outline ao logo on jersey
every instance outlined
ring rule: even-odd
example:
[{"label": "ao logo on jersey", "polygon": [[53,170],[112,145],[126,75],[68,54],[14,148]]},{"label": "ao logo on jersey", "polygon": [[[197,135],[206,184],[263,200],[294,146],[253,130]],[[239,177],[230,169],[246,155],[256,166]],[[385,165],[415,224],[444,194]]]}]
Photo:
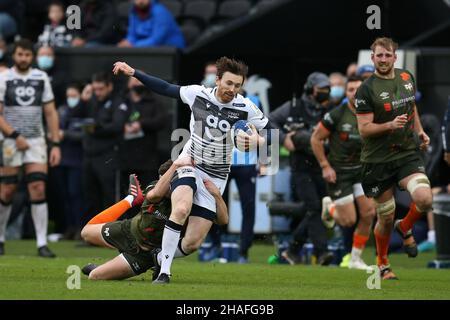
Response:
[{"label": "ao logo on jersey", "polygon": [[31,86],[19,86],[17,87],[16,87],[14,92],[16,97],[17,102],[22,106],[28,106],[32,104],[35,100],[35,96],[36,92],[35,88]]},{"label": "ao logo on jersey", "polygon": [[208,138],[213,140],[217,140],[218,141],[224,139],[228,131],[229,132],[231,128],[231,127],[230,123],[226,120],[223,119],[219,120],[219,118],[213,115],[208,115],[206,119],[206,123],[208,127],[205,128],[205,132]]}]

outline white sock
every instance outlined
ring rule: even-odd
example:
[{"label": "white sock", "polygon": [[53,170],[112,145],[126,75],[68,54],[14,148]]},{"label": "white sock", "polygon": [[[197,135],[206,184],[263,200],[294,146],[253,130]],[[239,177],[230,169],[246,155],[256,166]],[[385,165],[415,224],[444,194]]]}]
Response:
[{"label": "white sock", "polygon": [[0,242],[5,242],[5,238],[7,223],[11,214],[12,206],[11,204],[7,205],[0,203]]},{"label": "white sock", "polygon": [[357,260],[361,258],[361,255],[363,250],[361,249],[355,248],[357,247],[352,247],[351,256],[352,259],[356,259]]},{"label": "white sock", "polygon": [[436,243],[436,239],[435,230],[429,230],[427,234],[428,241],[432,243]]},{"label": "white sock", "polygon": [[36,234],[37,248],[47,245],[47,238],[48,214],[47,202],[36,204],[31,204],[31,212]]},{"label": "white sock", "polygon": [[130,205],[131,207],[132,205],[132,203],[134,199],[134,196],[130,195],[127,196],[123,199],[126,200]]},{"label": "white sock", "polygon": [[[179,242],[178,244],[173,258],[176,259],[176,258],[180,258],[188,256],[191,253],[186,253],[180,249],[180,248],[183,238],[180,238]],[[160,264],[161,264],[162,258],[162,251],[160,251],[157,256],[158,262]]]},{"label": "white sock", "polygon": [[171,264],[175,255],[180,237],[180,234],[183,226],[172,221],[168,220],[166,223],[162,239],[162,249],[160,253],[161,260],[160,264],[161,268],[160,274],[164,273],[170,275],[170,270]]}]

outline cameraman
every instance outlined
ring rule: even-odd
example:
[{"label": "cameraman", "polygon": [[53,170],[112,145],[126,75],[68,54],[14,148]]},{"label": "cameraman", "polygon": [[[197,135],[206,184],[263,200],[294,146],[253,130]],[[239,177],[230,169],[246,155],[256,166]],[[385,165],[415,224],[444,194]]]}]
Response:
[{"label": "cameraman", "polygon": [[299,252],[309,237],[314,246],[314,254],[317,258],[317,263],[321,265],[328,265],[334,257],[327,249],[327,237],[326,230],[321,220],[321,200],[326,194],[326,187],[321,173],[321,169],[311,150],[310,140],[314,127],[321,119],[324,114],[329,103],[330,85],[329,79],[324,73],[314,72],[308,76],[304,87],[304,91],[300,99],[294,99],[285,103],[272,112],[269,117],[273,127],[280,129],[280,141],[290,152],[290,161],[292,176],[292,182],[297,200],[305,203],[306,212],[305,216],[293,232],[293,237],[287,250],[281,254],[291,265],[300,263]]}]

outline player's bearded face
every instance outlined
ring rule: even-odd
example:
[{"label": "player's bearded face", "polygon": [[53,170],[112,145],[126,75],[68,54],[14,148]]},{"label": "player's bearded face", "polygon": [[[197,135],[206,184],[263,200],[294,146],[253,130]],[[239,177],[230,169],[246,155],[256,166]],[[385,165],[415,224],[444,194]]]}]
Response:
[{"label": "player's bearded face", "polygon": [[29,50],[28,50],[18,47],[15,52],[13,56],[16,68],[20,71],[27,71],[30,67],[32,63],[33,59],[33,52]]},{"label": "player's bearded face", "polygon": [[397,57],[394,51],[393,50],[389,50],[381,46],[376,46],[375,50],[372,54],[372,60],[374,63],[375,68],[378,74],[383,75],[388,75],[393,69],[393,67]]},{"label": "player's bearded face", "polygon": [[221,78],[216,80],[217,90],[216,94],[219,101],[223,103],[228,103],[232,101],[234,97],[238,94],[241,89],[244,80],[243,76],[230,73],[231,72],[225,72]]}]

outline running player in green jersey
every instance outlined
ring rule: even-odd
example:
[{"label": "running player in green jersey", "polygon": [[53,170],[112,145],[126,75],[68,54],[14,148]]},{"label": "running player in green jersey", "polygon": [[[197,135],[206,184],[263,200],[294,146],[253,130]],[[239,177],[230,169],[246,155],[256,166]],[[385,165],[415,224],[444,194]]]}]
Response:
[{"label": "running player in green jersey", "polygon": [[[432,195],[429,180],[425,174],[425,168],[420,149],[426,149],[429,144],[430,140],[423,130],[415,103],[416,84],[413,75],[406,70],[393,68],[397,58],[396,51],[398,46],[391,38],[377,38],[371,46],[372,52],[371,58],[376,69],[374,74],[364,82],[358,90],[356,97],[356,109],[359,131],[363,140],[361,155],[363,167],[362,185],[366,196],[373,197],[375,201],[378,220],[374,231],[377,248],[377,261],[382,279],[397,279],[390,267],[388,257],[388,251],[390,235],[393,228],[402,236],[405,250],[409,257],[415,257],[417,253],[417,246],[411,232],[413,225],[422,215],[432,209]],[[406,217],[393,223],[395,210],[394,189],[396,185],[409,192],[412,198],[410,209]]]},{"label": "running player in green jersey", "polygon": [[[95,216],[83,229],[81,233],[83,239],[91,244],[116,249],[120,252],[118,256],[99,266],[88,264],[81,270],[93,280],[116,280],[128,278],[145,272],[155,266],[155,260],[160,249],[165,224],[171,213],[171,206],[169,184],[176,169],[191,164],[190,158],[179,158],[174,163],[170,160],[161,165],[159,171],[160,179],[149,185],[145,190],[145,199],[135,175],[130,175],[129,196]],[[205,186],[216,200],[217,210],[217,224],[228,224],[228,214],[226,205],[221,196],[220,190],[210,181],[205,181]],[[134,218],[117,221],[129,208],[141,205],[140,211]],[[157,277],[160,272],[155,272],[153,278]]]},{"label": "running player in green jersey", "polygon": [[[348,267],[352,269],[360,269],[365,270],[369,268],[361,258],[361,254],[369,237],[371,225],[375,215],[375,208],[372,200],[365,196],[361,184],[361,163],[360,159],[361,149],[361,138],[358,131],[354,105],[356,92],[362,82],[362,77],[350,77],[346,82],[345,93],[348,101],[328,112],[316,127],[311,139],[312,149],[322,169],[322,175],[326,182],[329,196],[322,199],[322,219],[327,227],[333,227],[335,220],[341,227],[351,227],[356,224],[357,218],[354,200],[358,204],[359,220],[353,235],[353,244]],[[328,138],[330,151],[327,157],[325,153],[324,143]]]}]

